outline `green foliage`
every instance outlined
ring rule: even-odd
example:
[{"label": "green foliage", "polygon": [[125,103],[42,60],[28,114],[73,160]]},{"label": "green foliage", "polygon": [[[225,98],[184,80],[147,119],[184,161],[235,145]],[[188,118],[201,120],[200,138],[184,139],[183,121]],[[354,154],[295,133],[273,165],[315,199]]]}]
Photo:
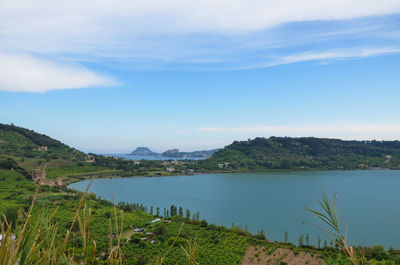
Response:
[{"label": "green foliage", "polygon": [[46,170],[47,174],[46,177],[52,179],[50,178],[62,177],[64,178],[69,177],[73,177],[73,178],[90,175],[91,176],[96,176],[109,175],[118,174],[116,173],[120,172],[113,169],[106,168],[108,167],[97,166],[89,164],[90,165],[69,165],[55,168],[51,168]]},{"label": "green foliage", "polygon": [[[29,224],[29,232],[25,238],[27,243],[18,255],[23,254],[35,264],[37,257],[31,256],[26,251],[34,246],[42,251],[33,253],[46,253],[45,261],[58,256],[65,264],[84,263],[105,264],[110,256],[123,259],[124,264],[160,264],[156,258],[163,257],[163,264],[226,264],[240,264],[249,244],[268,244],[263,230],[254,235],[237,226],[230,228],[209,224],[204,220],[200,220],[200,213],[194,213],[174,205],[164,211],[163,218],[170,218],[169,223],[159,222],[148,225],[149,221],[155,219],[153,206],[148,214],[146,205],[119,203],[116,208],[110,202],[96,198],[96,194],[87,194],[83,205],[80,202],[84,194],[64,188],[43,186],[39,195],[32,213],[35,217]],[[34,197],[35,184],[28,178],[27,172],[48,162],[47,178],[61,177],[65,179],[76,180],[88,175],[98,177],[104,176],[163,175],[169,174],[161,161],[142,161],[138,164],[125,160],[91,154],[96,159],[92,164],[84,163],[85,154],[67,146],[51,138],[17,126],[0,124],[0,213],[5,215],[15,225],[6,229],[10,235],[18,231],[18,227],[26,221],[28,208]],[[188,161],[174,166],[178,175],[193,167],[194,171],[221,170],[255,170],[278,169],[319,168],[357,168],[362,164],[368,167],[396,167],[400,162],[400,145],[397,141],[391,142],[369,142],[343,141],[332,139],[302,138],[282,138],[272,137],[268,139],[260,138],[242,142],[237,142],[217,152],[209,159],[202,161]],[[381,245],[370,248],[356,248],[357,254],[363,253],[372,264],[400,264],[399,252],[390,248],[387,252]],[[328,264],[348,264],[349,260],[334,248],[328,248],[324,242],[324,255]],[[334,229],[339,228],[333,219],[338,217],[327,198],[323,199],[320,205],[331,214],[319,217]],[[144,227],[146,232],[153,232],[146,236],[132,232],[137,227]],[[305,249],[303,234],[299,240],[299,244],[302,248],[291,246],[296,251]],[[63,245],[62,240],[69,230],[71,234],[63,250],[58,247]],[[278,247],[288,247],[288,244],[275,243],[274,250]],[[39,245],[33,245],[32,240],[36,234]],[[38,150],[38,146],[48,146],[48,151]],[[82,211],[76,216],[77,204]],[[227,162],[221,169],[216,164]],[[156,215],[160,218],[160,209],[156,208]],[[97,253],[94,259],[89,253]],[[315,251],[311,246],[306,251]],[[307,233],[306,245],[310,239]],[[16,264],[13,259],[10,264]],[[288,236],[286,231],[285,242]]]},{"label": "green foliage", "polygon": [[16,171],[12,171],[0,169],[0,213],[4,213],[8,209],[9,212],[16,212],[20,208],[26,207],[29,203],[29,201],[35,188],[33,183],[25,178],[22,174]]},{"label": "green foliage", "polygon": [[[44,162],[48,162],[49,168],[69,164],[73,164],[84,160],[85,154],[58,141],[47,136],[18,126],[10,125],[0,124],[0,160],[2,165],[8,158],[11,158],[18,162],[18,167],[21,167],[28,171],[31,171]],[[47,149],[40,149],[40,147],[47,147]],[[3,165],[2,168],[6,168]]]},{"label": "green foliage", "polygon": [[[199,167],[214,170],[233,170],[298,169],[311,169],[315,168],[319,169],[323,168],[330,169],[347,169],[375,167],[396,168],[400,165],[400,141],[345,141],[337,139],[311,138],[269,137],[271,138],[256,138],[252,140],[244,141],[236,141],[221,150],[217,151],[211,158],[203,161],[199,161]],[[218,164],[228,162],[228,166],[219,169]]]},{"label": "green foliage", "polygon": [[304,236],[302,233],[299,237],[298,241],[298,245],[301,246],[305,245],[304,244]]}]

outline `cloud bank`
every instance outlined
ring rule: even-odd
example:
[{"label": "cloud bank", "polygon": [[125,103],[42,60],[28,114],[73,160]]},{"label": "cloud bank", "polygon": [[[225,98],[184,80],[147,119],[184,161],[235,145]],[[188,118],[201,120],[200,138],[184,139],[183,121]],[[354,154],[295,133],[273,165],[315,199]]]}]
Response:
[{"label": "cloud bank", "polygon": [[[298,28],[285,34],[279,31],[279,27],[292,23],[311,21],[328,21],[370,18],[391,14],[400,14],[400,0],[367,1],[363,0],[339,0],[335,1],[325,0],[286,0],[276,1],[254,0],[218,0],[214,1],[200,0],[196,1],[180,0],[150,0],[146,1],[134,0],[90,0],[84,1],[74,0],[62,1],[40,0],[36,1],[22,0],[3,0],[0,5],[0,35],[3,40],[0,44],[0,49],[16,49],[21,51],[32,52],[85,54],[85,56],[140,60],[144,58],[164,61],[189,59],[200,60],[206,55],[211,55],[219,43],[229,49],[252,49],[274,45],[283,46],[283,40],[299,44],[299,38],[290,40],[290,36],[303,29]],[[377,26],[377,22],[373,20],[372,25],[352,25],[361,30]],[[353,28],[349,29],[350,21],[340,32],[358,32]],[[307,32],[300,32],[305,39],[310,37]],[[329,28],[320,33],[326,34],[333,29]],[[223,53],[223,49],[218,49],[216,53]],[[399,28],[397,23],[393,29]],[[332,36],[332,31],[327,34]]]},{"label": "cloud bank", "polygon": [[107,86],[114,85],[116,82],[111,79],[100,76],[87,69],[71,64],[64,64],[56,63],[46,60],[42,60],[31,56],[23,55],[0,54],[0,90],[15,92],[45,92],[51,90],[73,89],[85,87],[98,86]]},{"label": "cloud bank", "polygon": [[[63,0],[59,1],[45,0],[3,0],[0,4],[0,61],[2,65],[0,75],[0,90],[42,92],[52,90],[108,85],[114,82],[81,66],[88,62],[115,69],[154,70],[172,69],[185,70],[230,70],[256,68],[307,61],[326,60],[341,58],[360,58],[395,53],[400,50],[400,32],[399,28],[400,0],[367,1],[363,0],[304,0],[300,1],[292,0],[271,1],[267,0],[150,0],[146,1],[134,0]],[[5,63],[15,67],[5,67]],[[43,57],[52,59],[47,61]]]},{"label": "cloud bank", "polygon": [[[292,0],[271,1],[259,0],[218,0],[214,1],[200,0],[150,0],[146,1],[134,0],[88,0],[83,2],[78,0],[59,1],[45,0],[38,0],[33,2],[28,0],[3,0],[0,9],[1,24],[6,27],[0,32],[10,35],[14,34],[27,33],[32,36],[52,34],[57,37],[67,39],[71,37],[97,36],[97,40],[104,33],[110,34],[122,32],[127,34],[153,32],[175,33],[173,34],[203,32],[222,32],[226,33],[254,31],[290,22],[326,20],[350,19],[368,16],[375,16],[396,13],[400,13],[400,3],[396,0],[367,1],[363,0],[339,0],[335,1],[325,0],[304,0],[300,1]],[[40,26],[41,32],[37,31]],[[12,27],[15,31],[10,31]]]}]

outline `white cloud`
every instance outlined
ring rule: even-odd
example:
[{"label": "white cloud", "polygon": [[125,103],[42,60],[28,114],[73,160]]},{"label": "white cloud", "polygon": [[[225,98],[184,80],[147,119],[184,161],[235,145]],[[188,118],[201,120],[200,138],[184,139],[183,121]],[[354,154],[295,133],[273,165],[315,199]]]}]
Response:
[{"label": "white cloud", "polygon": [[[0,11],[1,25],[6,27],[1,31],[11,35],[15,29],[15,34],[41,28],[40,32],[30,31],[30,35],[54,33],[60,38],[63,34],[67,38],[72,35],[82,37],[89,33],[91,36],[107,32],[111,34],[123,29],[126,34],[151,31],[175,33],[222,31],[227,32],[259,30],[265,28],[289,22],[321,20],[348,19],[369,16],[391,14],[400,12],[400,2],[396,0],[383,0],[377,1],[355,0],[350,1],[346,0],[304,0],[300,1],[292,0],[269,1],[263,0],[218,0],[214,1],[202,0],[149,0],[145,1],[137,0],[88,0],[83,2],[79,0],[58,1],[46,0],[38,0],[33,2],[28,0],[2,0]],[[120,28],[114,27],[117,24]]]},{"label": "white cloud", "polygon": [[[7,48],[38,52],[54,52],[91,53],[99,56],[106,55],[117,56],[119,51],[124,50],[134,51],[142,50],[141,57],[151,57],[155,55],[145,53],[145,48],[162,49],[164,45],[158,41],[162,39],[179,38],[182,34],[213,33],[222,33],[223,35],[244,34],[292,22],[349,19],[400,13],[400,1],[394,0],[369,1],[363,0],[300,0],[282,0],[278,1],[266,0],[149,0],[145,1],[139,0],[66,0],[62,1],[44,0],[31,1],[27,0],[2,0],[0,6],[0,34],[2,41],[0,45]],[[168,60],[168,54],[166,50],[164,59]],[[126,57],[132,56],[124,53]]]},{"label": "white cloud", "polygon": [[366,140],[372,139],[383,140],[399,140],[400,130],[400,123],[386,124],[353,124],[347,123],[345,124],[315,125],[303,126],[254,126],[232,127],[224,127],[218,128],[213,126],[211,131],[206,127],[199,128],[196,130],[200,132],[221,133],[226,133],[238,135],[247,135],[252,137],[259,136],[281,136],[306,137],[310,136],[347,139]]},{"label": "white cloud", "polygon": [[285,56],[270,64],[271,65],[287,64],[305,61],[319,60],[332,59],[336,59],[357,58],[375,56],[396,53],[400,53],[400,48],[390,47],[382,47],[384,48],[367,49],[349,50],[336,51],[318,52],[311,52]]},{"label": "white cloud", "polygon": [[[0,5],[0,52],[6,53],[13,52],[27,54],[45,54],[55,58],[76,62],[81,61],[91,61],[113,67],[149,69],[160,68],[175,63],[183,67],[203,65],[212,69],[211,65],[215,65],[217,69],[234,69],[262,67],[266,57],[273,59],[266,63],[272,66],[274,57],[281,55],[283,61],[275,64],[290,63],[302,60],[312,60],[329,59],[349,56],[327,52],[316,54],[301,54],[286,56],[289,51],[267,52],[276,49],[313,43],[328,39],[341,38],[344,34],[351,35],[373,31],[381,34],[378,38],[396,38],[396,42],[390,44],[400,46],[399,36],[391,32],[398,28],[398,24],[392,21],[387,28],[380,28],[381,24],[375,23],[349,26],[354,20],[349,21],[344,27],[323,29],[308,28],[301,30],[297,28],[278,31],[291,23],[311,21],[326,21],[363,18],[372,19],[383,15],[400,13],[400,0],[369,1],[365,0],[282,0],[278,1],[268,0],[149,0],[58,0],[1,0]],[[375,47],[382,47],[382,43],[370,43]],[[314,50],[309,48],[296,51]],[[337,47],[327,47],[327,51]]]},{"label": "white cloud", "polygon": [[330,60],[351,59],[355,59],[375,56],[391,54],[400,53],[400,48],[396,47],[367,48],[358,47],[360,48],[345,49],[343,50],[313,51],[311,51],[288,55],[286,55],[273,59],[267,59],[267,63],[256,64],[252,64],[245,66],[240,66],[235,69],[247,69],[264,67],[268,67],[286,64],[299,63],[297,62],[313,61],[320,60],[318,61]]},{"label": "white cloud", "polygon": [[96,74],[85,68],[71,64],[62,64],[25,55],[5,54],[0,52],[0,90],[4,91],[21,92],[45,92],[51,90],[73,89],[94,86],[105,86],[114,85],[115,81],[105,77]]}]

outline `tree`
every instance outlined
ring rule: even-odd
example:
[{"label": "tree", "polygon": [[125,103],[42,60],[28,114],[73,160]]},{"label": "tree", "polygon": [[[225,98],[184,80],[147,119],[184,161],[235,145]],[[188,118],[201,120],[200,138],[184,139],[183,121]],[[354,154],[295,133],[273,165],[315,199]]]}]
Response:
[{"label": "tree", "polygon": [[262,229],[260,230],[259,230],[255,237],[260,240],[266,240],[266,236],[264,230]]},{"label": "tree", "polygon": [[151,206],[150,209],[150,214],[153,215],[153,206]]},{"label": "tree", "polygon": [[298,241],[299,245],[299,246],[303,246],[304,244],[304,236],[302,233],[299,237]]},{"label": "tree", "polygon": [[388,258],[388,254],[385,250],[383,246],[379,245],[375,245],[372,249],[371,254],[372,258],[375,258],[377,260],[383,260]]},{"label": "tree", "polygon": [[179,207],[179,215],[183,217],[183,208],[181,207]]},{"label": "tree", "polygon": [[320,249],[321,245],[321,239],[319,235],[318,236],[318,249]]},{"label": "tree", "polygon": [[310,238],[309,234],[307,233],[305,238],[306,242],[306,245],[309,246],[309,242]]},{"label": "tree", "polygon": [[172,218],[174,216],[177,215],[177,207],[175,205],[171,205],[170,208],[170,214]]},{"label": "tree", "polygon": [[284,238],[286,244],[288,241],[288,232],[286,229],[284,233]]},{"label": "tree", "polygon": [[159,216],[160,216],[160,207],[157,207],[156,210],[156,215]]},{"label": "tree", "polygon": [[186,209],[186,219],[190,219],[190,210],[188,209]]}]

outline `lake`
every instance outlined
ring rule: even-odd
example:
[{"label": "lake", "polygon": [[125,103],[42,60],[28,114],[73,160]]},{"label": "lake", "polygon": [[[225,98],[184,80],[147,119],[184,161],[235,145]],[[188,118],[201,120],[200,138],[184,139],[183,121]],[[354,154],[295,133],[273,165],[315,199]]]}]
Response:
[{"label": "lake", "polygon": [[144,160],[201,160],[206,158],[194,158],[176,157],[172,157],[154,156],[141,156],[126,154],[99,154],[101,155],[114,156],[126,159],[127,160],[139,160],[137,161]]},{"label": "lake", "polygon": [[[267,239],[280,241],[284,241],[284,230],[288,231],[289,241],[297,244],[299,235],[308,233],[314,245],[319,234],[324,241],[323,235],[315,228],[301,223],[321,224],[316,218],[303,209],[304,205],[318,209],[317,199],[322,192],[328,192],[333,195],[337,191],[342,215],[346,218],[349,226],[349,238],[352,244],[359,245],[371,245],[380,244],[386,247],[393,246],[400,249],[400,171],[390,170],[356,170],[354,171],[323,171],[244,173],[208,174],[200,175],[157,177],[144,177],[101,179],[94,180],[90,190],[105,199],[112,200],[113,195],[116,201],[137,202],[148,206],[161,207],[161,213],[172,204],[190,209],[192,213],[199,211],[201,219],[206,219],[208,222],[231,227],[233,223],[255,233],[262,228],[266,233]],[[68,186],[81,191],[86,189],[89,181],[84,181]]]}]

